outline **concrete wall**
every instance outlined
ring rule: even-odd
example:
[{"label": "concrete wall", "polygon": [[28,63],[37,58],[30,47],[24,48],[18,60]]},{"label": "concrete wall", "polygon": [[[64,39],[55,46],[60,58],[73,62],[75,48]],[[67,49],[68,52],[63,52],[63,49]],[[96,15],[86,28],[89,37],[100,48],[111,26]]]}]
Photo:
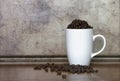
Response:
[{"label": "concrete wall", "polygon": [[[105,50],[100,54],[103,55],[120,55],[120,23],[119,25],[120,19],[120,0],[0,0],[0,56],[5,55],[66,55],[65,40],[65,30],[67,26],[73,19],[77,18],[82,19],[88,21],[88,23],[94,27],[94,34],[102,34],[106,37],[107,41],[107,46]],[[102,45],[101,41],[99,38],[95,43],[94,47],[94,51],[97,51]]]}]

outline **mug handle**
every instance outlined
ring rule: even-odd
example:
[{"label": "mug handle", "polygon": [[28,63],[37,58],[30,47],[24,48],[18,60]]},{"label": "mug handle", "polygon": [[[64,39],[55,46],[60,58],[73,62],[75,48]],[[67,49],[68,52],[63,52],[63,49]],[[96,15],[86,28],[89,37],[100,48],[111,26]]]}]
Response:
[{"label": "mug handle", "polygon": [[99,34],[100,35],[97,35],[93,36],[93,40],[94,42],[96,38],[99,37],[103,39],[103,47],[101,48],[102,49],[97,52],[92,54],[91,57],[92,58],[102,52],[106,46],[106,40],[104,36]]}]

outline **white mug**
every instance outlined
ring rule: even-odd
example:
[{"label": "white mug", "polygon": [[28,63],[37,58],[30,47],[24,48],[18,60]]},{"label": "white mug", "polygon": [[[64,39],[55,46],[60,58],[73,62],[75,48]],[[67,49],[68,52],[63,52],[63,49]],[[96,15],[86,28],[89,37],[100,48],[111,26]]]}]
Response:
[{"label": "white mug", "polygon": [[[87,66],[89,65],[92,58],[97,55],[103,51],[106,45],[106,40],[104,36],[99,34],[100,35],[94,35],[93,37],[93,29],[66,29],[66,40],[67,54],[68,60],[70,65],[74,64],[75,65],[79,65],[77,64],[82,65],[87,65]],[[103,40],[103,44],[104,42],[102,49],[95,53],[92,52],[93,48],[93,42],[97,37],[101,37]]]}]

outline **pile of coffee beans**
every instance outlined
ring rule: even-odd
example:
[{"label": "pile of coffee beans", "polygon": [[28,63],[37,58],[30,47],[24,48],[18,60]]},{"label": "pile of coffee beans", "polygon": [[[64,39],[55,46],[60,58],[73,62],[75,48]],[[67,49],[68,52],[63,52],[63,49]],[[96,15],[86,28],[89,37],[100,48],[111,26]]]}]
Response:
[{"label": "pile of coffee beans", "polygon": [[68,25],[67,29],[89,29],[94,28],[90,26],[87,22],[88,21],[78,19],[74,19],[76,20],[73,20],[71,24]]},{"label": "pile of coffee beans", "polygon": [[64,80],[66,77],[66,75],[62,75],[63,72],[75,74],[88,73],[94,73],[98,72],[98,70],[94,70],[93,67],[89,66],[76,65],[62,64],[55,64],[53,63],[49,64],[51,63],[47,63],[45,64],[41,64],[33,68],[36,70],[42,70],[42,69],[46,71],[44,72],[50,72],[48,71],[52,72],[56,72],[58,74],[56,75],[61,75]]}]

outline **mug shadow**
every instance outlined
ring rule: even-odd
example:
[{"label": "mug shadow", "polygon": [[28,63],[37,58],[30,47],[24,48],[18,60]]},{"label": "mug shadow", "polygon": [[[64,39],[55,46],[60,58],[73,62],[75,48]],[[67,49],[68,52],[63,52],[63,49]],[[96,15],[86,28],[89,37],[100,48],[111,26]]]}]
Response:
[{"label": "mug shadow", "polygon": [[95,74],[86,73],[84,74],[71,74],[67,75],[67,77],[68,81],[106,81],[102,79],[102,78]]}]

